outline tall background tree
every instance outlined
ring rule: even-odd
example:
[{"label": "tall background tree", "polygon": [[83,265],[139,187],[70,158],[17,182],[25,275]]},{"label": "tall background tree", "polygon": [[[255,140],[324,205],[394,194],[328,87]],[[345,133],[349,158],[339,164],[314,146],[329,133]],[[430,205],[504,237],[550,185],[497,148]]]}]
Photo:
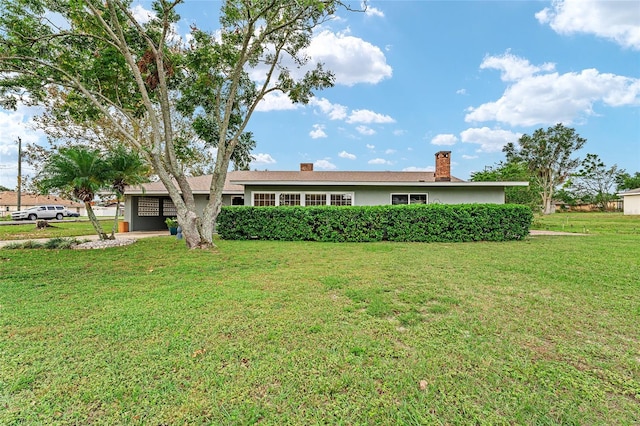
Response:
[{"label": "tall background tree", "polygon": [[582,161],[580,168],[572,177],[564,189],[572,193],[575,199],[594,204],[602,211],[606,210],[610,202],[617,198],[614,190],[620,174],[625,171],[619,170],[616,164],[608,168],[601,159],[596,154],[587,154]]},{"label": "tall background tree", "polygon": [[633,189],[640,188],[640,172],[636,172],[632,175],[629,173],[624,171],[619,174],[616,180],[617,188],[618,191],[630,190]]},{"label": "tall background tree", "polygon": [[560,124],[545,129],[540,128],[534,131],[532,135],[525,134],[518,140],[517,145],[511,142],[506,145],[503,149],[506,155],[507,162],[520,162],[526,165],[534,181],[539,186],[543,214],[552,214],[552,201],[556,188],[563,184],[580,163],[580,159],[572,156],[586,143],[586,139],[581,138],[573,129]]},{"label": "tall background tree", "polygon": [[[214,225],[222,203],[222,191],[228,168],[237,149],[239,159],[251,148],[251,136],[246,127],[259,102],[269,93],[278,91],[288,95],[293,102],[307,103],[315,91],[333,85],[333,76],[319,64],[305,69],[309,60],[305,53],[315,27],[334,14],[343,2],[332,0],[291,1],[287,0],[255,1],[229,0],[222,3],[219,31],[215,36],[193,27],[193,42],[187,46],[176,40],[171,27],[179,18],[176,9],[181,0],[159,0],[153,3],[154,18],[145,24],[136,20],[127,1],[113,0],[87,0],[80,2],[62,2],[46,0],[0,0],[0,99],[2,106],[15,108],[19,102],[39,105],[65,112],[74,123],[102,133],[106,127],[142,155],[165,186],[174,204],[188,247],[211,247]],[[200,139],[216,152],[209,201],[201,215],[197,208],[181,155],[192,141],[182,138],[176,123],[184,123],[197,117],[203,124],[198,132]],[[249,77],[251,71],[260,71],[264,77],[259,83]],[[286,64],[306,71],[299,77]],[[48,103],[53,93],[60,102]]]},{"label": "tall background tree", "polygon": [[530,173],[526,165],[522,162],[501,162],[493,166],[486,167],[484,170],[472,173],[471,177],[471,181],[479,182],[494,181],[529,181],[529,187],[507,187],[505,190],[505,202],[508,203],[529,205],[532,209],[539,209],[540,204],[539,195],[540,189]]}]

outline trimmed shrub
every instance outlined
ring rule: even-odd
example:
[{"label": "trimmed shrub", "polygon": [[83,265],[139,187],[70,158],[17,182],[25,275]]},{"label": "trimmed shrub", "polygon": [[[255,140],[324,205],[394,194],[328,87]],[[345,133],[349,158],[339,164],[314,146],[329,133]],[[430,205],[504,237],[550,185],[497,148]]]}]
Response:
[{"label": "trimmed shrub", "polygon": [[520,240],[528,234],[533,216],[530,207],[519,205],[472,204],[450,205],[439,204],[435,205],[373,206],[328,206],[308,207],[294,206],[272,207],[224,206],[218,217],[217,230],[222,239],[246,240],[250,239],[298,241],[302,240],[336,242],[364,242],[375,241],[432,242],[494,241]]}]

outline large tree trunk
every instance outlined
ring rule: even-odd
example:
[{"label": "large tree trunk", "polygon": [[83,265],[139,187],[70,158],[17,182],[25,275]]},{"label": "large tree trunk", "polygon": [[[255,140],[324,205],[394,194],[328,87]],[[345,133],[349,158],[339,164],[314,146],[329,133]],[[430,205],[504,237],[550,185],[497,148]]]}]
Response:
[{"label": "large tree trunk", "polygon": [[190,210],[184,205],[178,208],[177,216],[179,224],[182,229],[182,233],[188,248],[192,249],[199,248],[207,248],[212,246],[205,241],[204,242],[200,232],[200,220],[196,212]]},{"label": "large tree trunk", "polygon": [[553,213],[552,204],[553,195],[553,191],[544,191],[542,195],[543,200],[543,213],[544,215],[548,215]]}]

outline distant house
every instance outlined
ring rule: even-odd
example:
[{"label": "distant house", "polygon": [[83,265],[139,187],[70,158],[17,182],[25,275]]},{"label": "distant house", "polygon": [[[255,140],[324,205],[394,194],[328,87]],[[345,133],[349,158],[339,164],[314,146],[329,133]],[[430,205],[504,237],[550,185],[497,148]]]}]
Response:
[{"label": "distant house", "polygon": [[[35,206],[49,204],[56,204],[65,206],[67,210],[84,214],[84,205],[61,197],[50,195],[38,195],[26,193],[22,193],[20,202],[21,206],[20,209],[23,210]],[[18,193],[15,191],[2,191],[0,194],[0,215],[5,216],[18,209]]]},{"label": "distant house", "polygon": [[[363,205],[426,204],[441,203],[445,204],[482,203],[505,204],[504,188],[511,186],[527,186],[529,182],[468,182],[450,175],[451,151],[441,151],[436,154],[435,172],[382,172],[360,171],[314,171],[312,163],[301,163],[299,171],[234,171],[228,173],[223,193],[223,205],[275,206],[294,205],[306,206],[333,205],[340,206]],[[127,188],[125,192],[125,221],[129,222],[130,231],[165,229],[164,218],[177,215],[176,209],[161,181],[135,187]],[[208,201],[211,175],[189,178],[198,207],[202,210]]]},{"label": "distant house", "polygon": [[640,215],[640,187],[635,189],[619,193],[619,196],[623,197],[623,211],[625,215]]}]

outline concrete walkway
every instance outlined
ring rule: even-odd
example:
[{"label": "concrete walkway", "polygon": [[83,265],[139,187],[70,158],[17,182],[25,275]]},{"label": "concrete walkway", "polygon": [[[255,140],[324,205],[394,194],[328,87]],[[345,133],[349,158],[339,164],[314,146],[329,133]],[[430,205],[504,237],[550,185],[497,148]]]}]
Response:
[{"label": "concrete walkway", "polygon": [[567,236],[587,236],[588,234],[581,233],[565,232],[560,231],[538,230],[530,230],[530,236],[546,235]]},{"label": "concrete walkway", "polygon": [[[170,237],[169,230],[163,231],[141,231],[121,233],[116,233],[116,240],[121,239],[133,239],[137,240],[143,238],[162,236]],[[9,244],[19,242],[31,241],[42,242],[46,242],[52,238],[33,238],[35,239],[23,240],[6,240],[0,241],[0,248]],[[94,234],[92,235],[78,236],[69,238],[75,238],[79,240],[87,240],[94,241],[99,239],[98,235]],[[171,236],[174,238],[176,236]]]}]

